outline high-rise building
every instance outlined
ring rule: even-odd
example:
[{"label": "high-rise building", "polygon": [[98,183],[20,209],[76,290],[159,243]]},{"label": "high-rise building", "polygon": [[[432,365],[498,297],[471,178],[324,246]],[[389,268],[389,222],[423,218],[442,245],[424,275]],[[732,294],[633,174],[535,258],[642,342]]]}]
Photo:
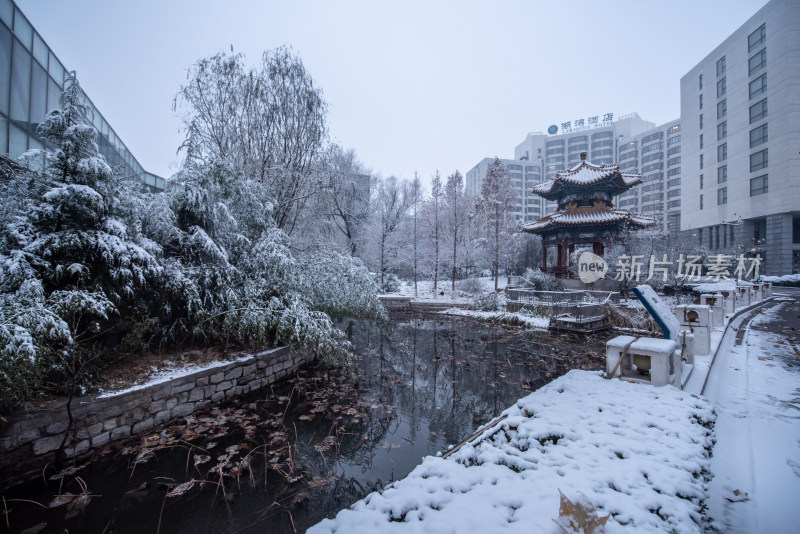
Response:
[{"label": "high-rise building", "polygon": [[681,228],[686,237],[708,247],[712,253],[759,253],[764,261],[762,272],[780,274],[800,272],[800,106],[800,3],[796,0],[772,0],[681,78],[681,121],[683,153],[682,157]]},{"label": "high-rise building", "polygon": [[[533,185],[542,181],[542,171],[541,162],[534,162],[523,160],[499,159],[508,171],[511,181],[518,193],[517,201],[512,210],[513,216],[520,222],[533,221],[544,215],[542,198],[532,192]],[[466,192],[471,195],[480,196],[482,183],[490,166],[496,158],[485,158],[466,173]]]},{"label": "high-rise building", "polygon": [[642,174],[642,184],[628,190],[617,199],[616,205],[656,219],[656,230],[665,233],[680,231],[681,159],[681,125],[678,119],[627,137],[619,137],[617,144],[616,160],[624,172],[637,172]]},{"label": "high-rise building", "polygon": [[[12,0],[0,0],[0,153],[15,159],[29,149],[43,148],[42,142],[36,134],[36,129],[49,110],[56,108],[62,91],[67,69]],[[91,111],[91,120],[98,133],[97,141],[100,152],[112,167],[119,170],[126,177],[138,180],[152,190],[164,190],[165,180],[144,170],[100,112],[84,93],[85,103]]]}]

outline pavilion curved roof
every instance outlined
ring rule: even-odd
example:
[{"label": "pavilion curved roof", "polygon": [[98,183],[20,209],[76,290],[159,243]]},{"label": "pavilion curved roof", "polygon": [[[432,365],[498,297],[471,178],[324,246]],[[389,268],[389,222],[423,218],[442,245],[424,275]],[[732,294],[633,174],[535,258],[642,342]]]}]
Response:
[{"label": "pavilion curved roof", "polygon": [[597,165],[583,160],[569,169],[558,173],[551,179],[533,186],[533,192],[549,200],[556,200],[561,196],[566,194],[583,192],[600,189],[607,191],[614,195],[618,195],[633,186],[641,183],[641,175],[637,173],[621,173],[618,165]]},{"label": "pavilion curved roof", "polygon": [[656,225],[656,219],[638,214],[623,209],[588,207],[579,207],[569,210],[560,210],[550,215],[541,218],[533,222],[524,224],[522,228],[524,232],[535,233],[540,233],[560,227],[575,227],[585,225],[619,224],[626,222],[632,226],[642,228]]}]

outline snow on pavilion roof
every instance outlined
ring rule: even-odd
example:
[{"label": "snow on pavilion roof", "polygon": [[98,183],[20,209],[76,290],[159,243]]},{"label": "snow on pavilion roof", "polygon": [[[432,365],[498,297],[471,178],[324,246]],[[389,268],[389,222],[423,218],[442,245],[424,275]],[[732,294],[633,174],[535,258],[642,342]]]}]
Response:
[{"label": "snow on pavilion roof", "polygon": [[638,227],[648,227],[656,224],[655,219],[634,213],[627,210],[606,208],[600,209],[593,207],[580,207],[570,210],[560,210],[550,215],[541,218],[536,221],[523,225],[523,231],[533,233],[540,233],[546,230],[555,228],[587,225],[610,224],[626,222]]},{"label": "snow on pavilion roof", "polygon": [[609,189],[613,195],[617,195],[635,185],[641,183],[641,175],[637,173],[621,173],[618,165],[597,165],[583,160],[568,170],[557,173],[553,179],[534,185],[532,191],[549,200],[557,200],[560,195],[567,193],[587,190],[589,186],[600,186],[604,189]]}]

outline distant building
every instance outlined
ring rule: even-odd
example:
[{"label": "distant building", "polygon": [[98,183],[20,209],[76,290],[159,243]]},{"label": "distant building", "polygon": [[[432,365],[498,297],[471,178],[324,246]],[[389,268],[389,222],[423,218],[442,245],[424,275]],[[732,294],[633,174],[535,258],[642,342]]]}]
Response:
[{"label": "distant building", "polygon": [[[522,160],[499,159],[507,169],[511,180],[518,193],[517,200],[511,211],[518,222],[534,221],[544,214],[544,206],[542,198],[532,192],[532,187],[543,180],[541,163]],[[481,192],[481,186],[488,170],[496,158],[485,158],[466,173],[465,185],[467,193],[474,196],[479,196]]]},{"label": "distant building", "polygon": [[681,228],[685,237],[708,247],[712,253],[739,253],[760,254],[766,274],[800,273],[800,77],[800,3],[796,0],[773,0],[768,3],[694,67],[681,80],[681,125],[683,141],[681,212]]},{"label": "distant building", "polygon": [[[0,153],[15,159],[28,150],[43,148],[42,142],[37,138],[36,129],[48,111],[57,107],[67,70],[12,0],[0,0]],[[144,170],[89,98],[84,93],[86,105],[92,110],[92,122],[98,133],[97,141],[100,152],[112,167],[120,169],[125,177],[138,180],[152,190],[164,190],[165,180]]]}]

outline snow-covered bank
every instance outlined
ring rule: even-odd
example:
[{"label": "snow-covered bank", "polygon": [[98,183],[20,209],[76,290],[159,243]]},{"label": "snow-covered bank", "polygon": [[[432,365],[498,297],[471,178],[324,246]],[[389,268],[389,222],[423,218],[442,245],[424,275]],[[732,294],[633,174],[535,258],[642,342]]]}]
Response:
[{"label": "snow-covered bank", "polygon": [[441,314],[463,316],[488,321],[502,323],[523,325],[529,328],[546,330],[549,326],[550,320],[548,317],[535,316],[527,315],[522,313],[502,312],[485,312],[473,310],[467,310],[455,308],[451,308],[442,312]]},{"label": "snow-covered bank", "polygon": [[428,457],[407,477],[386,488],[382,493],[373,493],[330,520],[325,520],[310,529],[309,533],[437,532],[560,532],[553,522],[559,515],[559,489],[573,502],[583,496],[604,516],[610,514],[605,532],[700,532],[703,528],[710,451],[713,441],[712,427],[715,416],[707,400],[670,388],[655,388],[602,378],[598,372],[572,371],[503,411],[506,419],[446,459]]}]

